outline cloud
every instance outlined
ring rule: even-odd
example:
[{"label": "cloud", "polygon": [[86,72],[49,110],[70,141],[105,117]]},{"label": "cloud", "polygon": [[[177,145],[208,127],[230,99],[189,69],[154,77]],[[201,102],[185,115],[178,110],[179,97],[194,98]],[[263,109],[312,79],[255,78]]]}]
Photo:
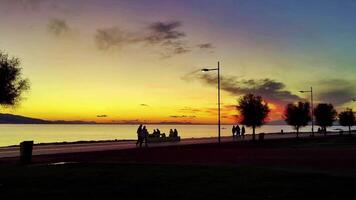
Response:
[{"label": "cloud", "polygon": [[334,104],[336,106],[340,106],[344,104],[352,101],[352,100],[356,95],[356,88],[355,84],[351,81],[350,80],[336,79],[331,79],[329,80],[323,80],[318,82],[318,85],[323,88],[320,92],[316,93],[316,98],[320,101]]},{"label": "cloud", "polygon": [[196,118],[196,116],[194,115],[189,115],[191,116],[185,115],[172,115],[168,117],[173,118]]},{"label": "cloud", "polygon": [[137,37],[132,34],[117,27],[112,27],[108,28],[98,29],[95,36],[95,41],[98,48],[98,49],[103,50],[107,50],[115,48],[121,48],[129,44],[137,42]]},{"label": "cloud", "polygon": [[[251,93],[262,96],[264,98],[268,101],[275,103],[285,103],[299,101],[303,100],[298,96],[293,94],[289,91],[285,89],[285,84],[277,81],[266,78],[267,79],[243,79],[236,77],[230,76],[222,76],[221,79],[221,89],[233,95],[237,96],[246,94]],[[190,81],[195,80],[199,80],[205,84],[212,86],[217,86],[217,76],[215,75],[198,73],[196,71],[182,77],[183,80]]]},{"label": "cloud", "polygon": [[165,43],[163,42],[174,40],[178,40],[186,36],[185,32],[179,31],[178,32],[177,28],[181,27],[182,23],[178,21],[174,21],[170,22],[157,22],[153,23],[148,26],[148,29],[150,32],[148,36],[144,39],[151,43]]},{"label": "cloud", "polygon": [[[147,25],[135,31],[130,32],[118,27],[113,27],[98,29],[95,35],[95,41],[98,48],[100,50],[120,49],[127,46],[132,45],[140,45],[153,48],[159,49],[159,53],[164,57],[170,57],[175,55],[184,54],[192,51],[192,47],[188,45],[188,41],[185,39],[187,35],[184,31],[180,30],[182,26],[182,22],[178,21],[170,21],[166,22],[154,22]],[[207,48],[211,48],[213,44],[207,43],[199,46],[200,49]]]},{"label": "cloud", "polygon": [[97,115],[96,117],[100,118],[104,118],[108,117],[108,116],[104,114],[105,115]]},{"label": "cloud", "polygon": [[10,8],[20,8],[26,10],[38,10],[40,7],[42,3],[47,2],[44,0],[4,0],[0,2],[3,4],[1,5],[6,5]]},{"label": "cloud", "polygon": [[129,120],[114,120],[110,121],[113,123],[120,124],[145,124],[149,122],[146,120],[132,119],[133,120],[127,119]]},{"label": "cloud", "polygon": [[71,28],[68,25],[65,20],[55,18],[50,20],[47,26],[49,32],[53,35],[57,37],[61,37],[67,35],[71,32]]},{"label": "cloud", "polygon": [[192,124],[192,122],[188,121],[182,121],[184,122],[180,121],[161,121],[156,124],[165,124],[170,125],[185,124]]},{"label": "cloud", "polygon": [[[44,10],[57,11],[61,13],[68,13],[69,7],[70,6],[65,5],[66,3],[62,1],[50,0],[0,0],[0,5],[1,3],[0,10],[3,8],[7,13],[10,10],[19,10],[23,11],[36,12]],[[76,12],[78,12],[78,8],[75,8]],[[73,5],[74,4],[70,5],[73,6]]]},{"label": "cloud", "polygon": [[185,112],[189,112],[193,113],[202,112],[202,110],[197,108],[188,107],[184,107],[184,108],[179,109],[180,111]]},{"label": "cloud", "polygon": [[169,22],[155,22],[150,24],[146,29],[147,33],[146,32],[147,35],[142,38],[144,42],[145,42],[151,45],[158,45],[165,48],[163,56],[168,57],[178,54],[183,54],[189,52],[190,52],[190,48],[185,44],[187,43],[183,40],[186,36],[186,33],[182,31],[178,30],[182,26],[182,22],[178,21],[171,21]]},{"label": "cloud", "polygon": [[204,43],[202,44],[198,44],[197,47],[201,49],[212,49],[215,47],[210,43]]}]

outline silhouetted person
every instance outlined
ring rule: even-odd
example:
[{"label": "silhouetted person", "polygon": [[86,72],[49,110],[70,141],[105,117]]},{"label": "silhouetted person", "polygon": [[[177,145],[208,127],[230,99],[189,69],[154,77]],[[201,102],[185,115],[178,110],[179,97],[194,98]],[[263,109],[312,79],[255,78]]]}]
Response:
[{"label": "silhouetted person", "polygon": [[283,129],[281,129],[281,133],[283,136],[284,132]]},{"label": "silhouetted person", "polygon": [[173,134],[174,137],[178,137],[178,133],[177,129],[174,129]]},{"label": "silhouetted person", "polygon": [[152,135],[154,136],[152,137],[160,137],[160,134],[157,128],[157,131],[155,128],[154,131]]},{"label": "silhouetted person", "polygon": [[235,135],[236,129],[234,125],[232,127],[232,135],[233,139],[235,139]]},{"label": "silhouetted person", "polygon": [[240,129],[239,125],[236,125],[236,136],[240,137]]},{"label": "silhouetted person", "polygon": [[170,129],[169,133],[169,137],[173,137],[174,133],[173,129]]},{"label": "silhouetted person", "polygon": [[242,126],[241,131],[242,138],[244,138],[245,134],[245,128],[246,127]]},{"label": "silhouetted person", "polygon": [[144,127],[143,125],[142,134],[143,139],[141,144],[140,145],[141,148],[143,142],[145,142],[145,145],[147,148],[147,144],[148,132],[145,125]]},{"label": "silhouetted person", "polygon": [[142,124],[140,124],[137,130],[137,138],[136,147],[139,143],[141,148],[142,145],[141,140],[143,139],[142,136]]}]

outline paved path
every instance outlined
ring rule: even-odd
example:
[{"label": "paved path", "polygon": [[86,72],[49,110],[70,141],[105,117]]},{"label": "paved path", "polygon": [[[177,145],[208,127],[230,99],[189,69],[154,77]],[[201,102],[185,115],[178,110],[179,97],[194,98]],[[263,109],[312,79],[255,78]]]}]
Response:
[{"label": "paved path", "polygon": [[[89,143],[65,144],[54,144],[34,145],[33,150],[33,155],[40,155],[57,154],[64,153],[87,152],[102,151],[113,150],[128,149],[137,148],[134,141],[100,142]],[[183,139],[179,142],[152,143],[149,143],[149,147],[170,146],[180,145],[199,144],[212,143],[217,142],[217,138],[210,138]],[[11,157],[19,157],[19,147],[17,146],[15,147],[0,147],[0,158]],[[266,134],[265,139],[290,138],[296,137],[296,134]],[[229,142],[233,141],[232,137],[222,137],[221,140],[223,142]],[[300,137],[308,137],[311,133],[300,134]],[[251,135],[246,135],[245,140],[251,140]],[[332,135],[337,133],[328,133],[328,135]],[[317,137],[321,136],[320,134],[316,134]],[[242,140],[244,139],[240,138],[236,141]]]}]

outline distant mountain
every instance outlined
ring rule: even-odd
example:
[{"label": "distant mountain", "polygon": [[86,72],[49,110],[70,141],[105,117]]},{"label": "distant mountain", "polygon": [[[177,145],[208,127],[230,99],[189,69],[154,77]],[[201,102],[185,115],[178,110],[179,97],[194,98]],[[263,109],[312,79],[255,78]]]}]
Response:
[{"label": "distant mountain", "polygon": [[82,121],[78,120],[70,121],[61,120],[58,120],[54,121],[50,121],[51,124],[97,124],[96,122],[92,121]]},{"label": "distant mountain", "polygon": [[[4,114],[0,113],[0,124],[98,124],[97,122],[93,121],[84,121],[76,120],[72,121],[58,120],[53,121],[34,118],[17,115],[9,114]],[[275,120],[267,123],[267,125],[287,125],[285,121],[283,120]],[[168,124],[166,125],[173,124],[188,124],[186,125],[193,124],[188,122],[164,121],[166,122],[161,122],[157,124]],[[128,123],[121,123],[115,122],[111,124],[130,124]],[[338,121],[334,122],[334,125],[339,125]],[[308,124],[311,125],[311,123]]]},{"label": "distant mountain", "polygon": [[0,112],[0,124],[48,124],[52,122],[44,120],[41,119],[26,117],[18,115],[6,114],[1,114]]},{"label": "distant mountain", "polygon": [[1,114],[0,112],[0,124],[96,124],[96,122],[90,121],[77,121],[79,120],[73,121],[66,121],[62,120],[52,121],[34,118],[27,117],[18,115],[8,114]]}]

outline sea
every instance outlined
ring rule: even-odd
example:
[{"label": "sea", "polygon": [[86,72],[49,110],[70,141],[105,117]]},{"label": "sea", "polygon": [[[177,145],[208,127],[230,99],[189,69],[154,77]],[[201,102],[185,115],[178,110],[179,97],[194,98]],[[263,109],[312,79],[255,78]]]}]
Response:
[{"label": "sea", "polygon": [[[137,136],[136,131],[139,125],[119,124],[71,124],[0,124],[0,147],[16,145],[23,141],[31,140],[35,143],[46,143],[67,142],[88,141],[111,140],[131,140],[136,139]],[[170,129],[177,129],[181,138],[196,138],[217,137],[218,133],[218,129],[217,125],[163,125],[149,124],[145,126],[151,134],[154,129],[160,129],[161,133],[166,133],[167,136]],[[279,132],[282,130],[285,132],[293,132],[294,130],[291,126],[283,125],[266,125],[256,129],[256,133],[264,132],[265,134]],[[221,136],[231,136],[231,131],[232,125],[221,125]],[[328,127],[328,131],[348,130],[346,127],[336,126]],[[311,126],[306,126],[299,131],[307,132],[311,131]],[[252,134],[252,129],[246,127],[246,134]]]}]

